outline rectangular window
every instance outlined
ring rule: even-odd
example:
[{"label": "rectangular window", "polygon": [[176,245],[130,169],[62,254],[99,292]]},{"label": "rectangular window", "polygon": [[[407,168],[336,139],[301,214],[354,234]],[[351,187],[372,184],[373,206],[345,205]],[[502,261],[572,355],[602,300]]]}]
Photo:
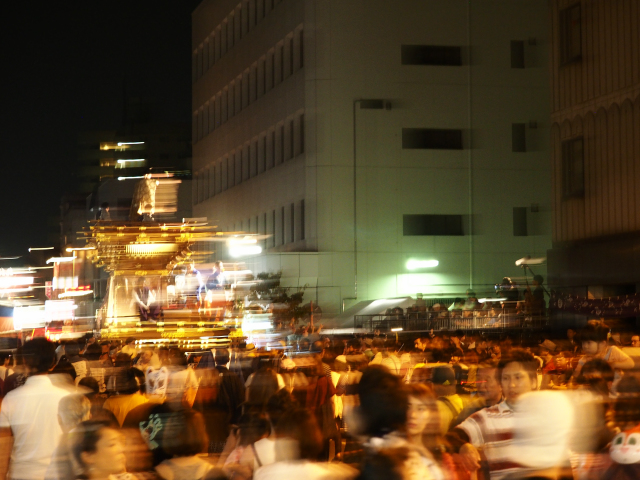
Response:
[{"label": "rectangular window", "polygon": [[280,75],[279,82],[281,82],[284,80],[285,76],[284,77],[285,71],[285,63],[284,48],[284,44],[281,44],[279,48],[279,69]]},{"label": "rectangular window", "polygon": [[584,166],[583,143],[583,137],[562,141],[562,170],[563,174],[562,181],[564,198],[580,197],[584,197],[585,190],[584,183]]},{"label": "rectangular window", "polygon": [[223,179],[222,172],[222,161],[221,161],[216,165],[215,170],[216,168],[215,180],[216,184],[215,185],[215,189],[216,193],[220,193],[223,189],[222,184],[222,177]]},{"label": "rectangular window", "polygon": [[300,135],[299,133],[300,138],[299,142],[300,144],[299,148],[300,154],[303,154],[305,150],[305,132],[304,119],[304,115],[303,113],[300,117],[299,122],[300,122],[299,127]]},{"label": "rectangular window", "polygon": [[228,182],[229,188],[235,186],[236,182],[235,174],[236,170],[236,166],[237,158],[235,153],[231,155],[230,159],[230,163],[228,172],[229,176]]},{"label": "rectangular window", "polygon": [[299,34],[299,68],[303,68],[304,64],[304,43],[303,38],[304,38],[303,34],[303,30],[301,30]]},{"label": "rectangular window", "polygon": [[512,152],[526,152],[526,124],[522,123],[512,123]]},{"label": "rectangular window", "polygon": [[294,119],[291,119],[289,123],[289,140],[290,154],[289,158],[291,158],[291,159],[295,157],[295,136],[294,123]]},{"label": "rectangular window", "polygon": [[271,56],[271,83],[269,87],[269,89],[271,89],[275,87],[275,77],[276,65],[275,58],[276,56],[274,51]]},{"label": "rectangular window", "polygon": [[262,58],[259,63],[258,74],[260,79],[258,93],[258,97],[260,97],[266,93],[266,59]]},{"label": "rectangular window", "polygon": [[271,227],[272,227],[271,233],[272,237],[272,246],[276,247],[276,212],[275,208],[272,212],[272,223]]},{"label": "rectangular window", "polygon": [[228,17],[227,31],[228,35],[227,42],[227,51],[228,51],[232,49],[234,45],[235,31],[235,17],[233,13]]},{"label": "rectangular window", "polygon": [[401,65],[421,65],[444,66],[458,66],[462,65],[462,60],[461,47],[455,46],[419,45],[401,45]]},{"label": "rectangular window", "polygon": [[513,236],[527,236],[527,207],[513,207]]},{"label": "rectangular window", "polygon": [[281,207],[280,224],[280,235],[281,243],[283,246],[286,242],[285,231],[285,206]]},{"label": "rectangular window", "polygon": [[250,151],[251,168],[250,171],[252,177],[257,175],[258,171],[258,140],[254,140],[253,147]]},{"label": "rectangular window", "polygon": [[562,65],[568,64],[580,60],[582,56],[581,33],[581,5],[579,3],[561,11],[559,18],[559,36],[560,60]]},{"label": "rectangular window", "polygon": [[266,133],[262,138],[262,149],[260,153],[260,158],[258,170],[258,173],[262,173],[266,170],[267,160],[267,138]]},{"label": "rectangular window", "polygon": [[521,69],[525,68],[524,42],[525,41],[511,41],[511,47],[510,45],[511,53],[511,69]]},{"label": "rectangular window", "polygon": [[402,149],[446,149],[461,150],[463,147],[462,134],[462,130],[454,129],[437,129],[415,128],[402,128]]},{"label": "rectangular window", "polygon": [[294,63],[295,57],[294,42],[293,35],[289,40],[288,44],[289,46],[289,70],[288,75],[292,75],[294,71]]},{"label": "rectangular window", "polygon": [[268,160],[267,165],[267,169],[274,167],[276,163],[276,134],[274,129],[271,133],[271,154],[269,159]]},{"label": "rectangular window", "polygon": [[305,240],[305,203],[304,199],[300,201],[300,222],[299,220],[300,226],[300,238],[301,240]]},{"label": "rectangular window", "polygon": [[216,190],[216,170],[215,165],[211,165],[209,171],[210,169],[209,178],[209,186],[210,196],[212,197],[217,193]]},{"label": "rectangular window", "polygon": [[279,131],[280,135],[280,149],[279,162],[282,163],[285,161],[285,128],[283,123],[280,127]]},{"label": "rectangular window", "polygon": [[221,56],[221,28],[220,26],[216,28],[216,33],[214,39],[215,48],[214,46],[215,53],[215,58],[214,62],[218,62]]},{"label": "rectangular window", "polygon": [[290,242],[295,242],[295,205],[293,202],[290,206]]},{"label": "rectangular window", "polygon": [[431,215],[427,214],[423,215],[403,215],[403,236],[460,236],[464,235],[463,222],[463,215]]},{"label": "rectangular window", "polygon": [[220,39],[220,57],[224,56],[228,50],[227,43],[228,45],[228,21],[225,20],[222,24],[221,26]]},{"label": "rectangular window", "polygon": [[216,112],[216,105],[215,96],[210,100],[209,109],[209,132],[215,130],[216,126],[215,114]]},{"label": "rectangular window", "polygon": [[266,211],[263,215],[262,232],[262,233],[265,237],[264,243],[264,247],[265,249],[268,248],[268,241],[266,237],[267,235],[267,214]]},{"label": "rectangular window", "polygon": [[253,103],[257,99],[258,85],[258,75],[257,64],[252,66],[250,76],[251,82],[250,80],[251,89],[250,87],[249,103]]}]

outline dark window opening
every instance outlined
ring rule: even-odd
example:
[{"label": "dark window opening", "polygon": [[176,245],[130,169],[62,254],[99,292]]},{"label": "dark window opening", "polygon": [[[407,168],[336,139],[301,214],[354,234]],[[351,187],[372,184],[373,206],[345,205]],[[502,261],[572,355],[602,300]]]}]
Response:
[{"label": "dark window opening", "polygon": [[463,215],[414,214],[403,215],[403,236],[464,236],[463,221]]},{"label": "dark window opening", "polygon": [[462,130],[452,129],[436,129],[414,128],[402,128],[402,149],[450,149],[459,150],[463,149],[462,134]]},{"label": "dark window opening", "polygon": [[511,41],[511,68],[517,69],[521,69],[525,68],[524,41]]},{"label": "dark window opening", "polygon": [[583,143],[583,137],[562,141],[562,175],[563,198],[584,197],[585,190],[584,183],[584,166]]},{"label": "dark window opening", "polygon": [[526,124],[522,123],[513,123],[512,126],[512,152],[526,152]]},{"label": "dark window opening", "polygon": [[416,45],[401,45],[401,61],[402,65],[422,65],[445,66],[458,66],[462,65],[461,47],[455,46]]},{"label": "dark window opening", "polygon": [[305,240],[305,201],[301,199],[300,206],[300,238],[301,240]]},{"label": "dark window opening", "polygon": [[559,36],[560,60],[562,65],[568,64],[580,60],[582,56],[581,41],[581,5],[577,4],[561,11],[559,18]]}]

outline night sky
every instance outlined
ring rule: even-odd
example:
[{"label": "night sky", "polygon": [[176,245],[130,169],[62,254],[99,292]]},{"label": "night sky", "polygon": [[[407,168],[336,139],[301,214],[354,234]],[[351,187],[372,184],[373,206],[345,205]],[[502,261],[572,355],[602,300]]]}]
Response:
[{"label": "night sky", "polygon": [[73,191],[77,133],[87,130],[120,128],[123,108],[123,84],[129,96],[156,103],[158,120],[190,122],[191,82],[191,14],[201,0],[137,1],[74,1],[54,2],[37,0],[33,2],[9,2],[4,5],[0,21],[2,76],[0,97],[2,186],[0,190],[0,256],[25,255],[30,246],[54,245],[51,233],[55,231],[61,196],[67,191]]}]

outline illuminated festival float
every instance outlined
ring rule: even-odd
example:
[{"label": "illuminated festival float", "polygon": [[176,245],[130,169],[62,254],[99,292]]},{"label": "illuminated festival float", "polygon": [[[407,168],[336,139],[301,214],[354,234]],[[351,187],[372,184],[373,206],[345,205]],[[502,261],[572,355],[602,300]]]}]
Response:
[{"label": "illuminated festival float", "polygon": [[216,231],[214,227],[194,221],[177,223],[94,221],[84,232],[88,249],[88,258],[109,273],[107,291],[102,304],[96,313],[95,329],[103,339],[122,339],[134,337],[141,343],[151,342],[157,345],[178,346],[185,349],[198,349],[229,343],[229,336],[233,337],[240,320],[230,311],[234,303],[234,289],[210,289],[209,293],[205,287],[206,279],[195,267],[208,252],[194,247],[197,242],[199,247],[228,240],[233,234]]}]

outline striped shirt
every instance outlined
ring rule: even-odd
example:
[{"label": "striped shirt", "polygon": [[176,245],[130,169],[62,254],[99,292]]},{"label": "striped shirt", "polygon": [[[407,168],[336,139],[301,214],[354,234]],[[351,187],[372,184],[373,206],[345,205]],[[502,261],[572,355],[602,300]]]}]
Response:
[{"label": "striped shirt", "polygon": [[458,426],[469,436],[469,443],[478,448],[482,448],[486,456],[489,466],[491,480],[499,480],[515,472],[521,471],[525,467],[507,456],[513,440],[514,420],[514,412],[505,400],[498,404],[481,410],[473,414]]}]

